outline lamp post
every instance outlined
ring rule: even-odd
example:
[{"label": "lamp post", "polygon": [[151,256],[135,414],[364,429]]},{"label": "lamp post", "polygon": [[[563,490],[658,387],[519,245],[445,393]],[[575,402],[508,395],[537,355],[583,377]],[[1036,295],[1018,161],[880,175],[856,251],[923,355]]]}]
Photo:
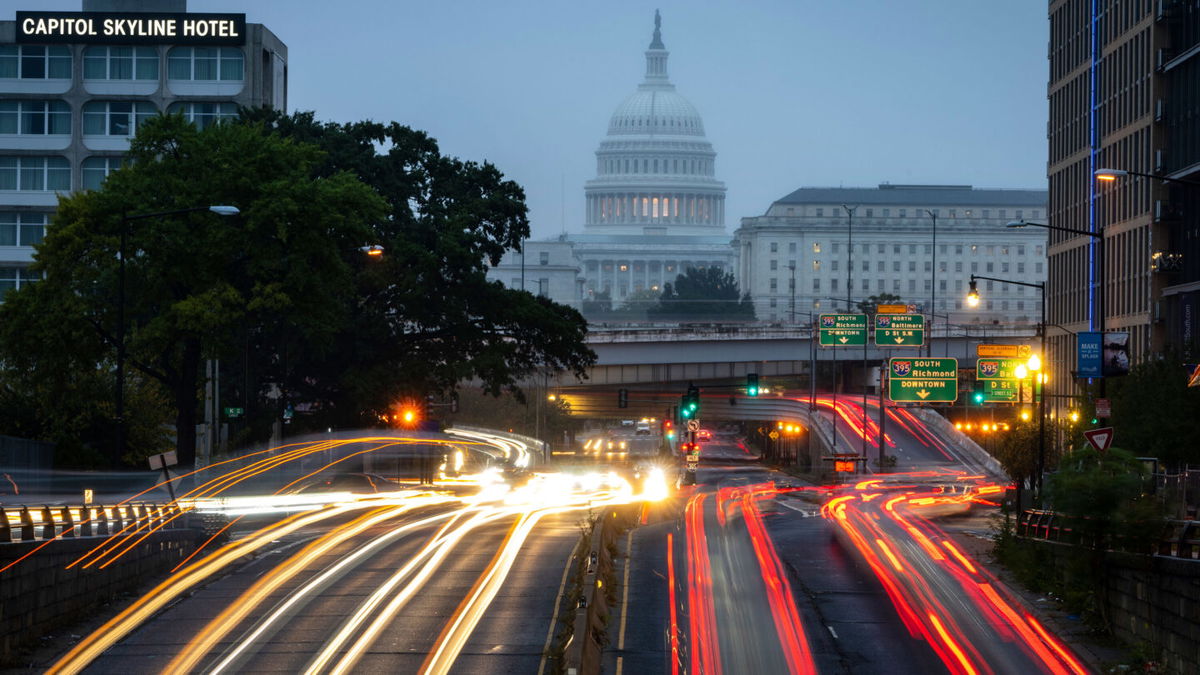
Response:
[{"label": "lamp post", "polygon": [[[1039,325],[1040,347],[1041,355],[1039,359],[1029,358],[1028,370],[1036,372],[1041,370],[1041,361],[1046,358],[1046,317],[1045,284],[1016,281],[971,274],[967,299],[968,305],[972,307],[978,306],[980,300],[976,280],[985,280],[1034,288],[1038,289],[1041,296],[1041,319]],[[1039,374],[1040,385],[1037,392],[1037,402],[1039,422],[1037,474],[1035,478],[1036,489],[1039,498],[1042,494],[1042,479],[1045,468],[1045,378]]]},{"label": "lamp post", "polygon": [[[1097,285],[1096,322],[1097,330],[1103,335],[1106,328],[1106,269],[1105,248],[1106,238],[1103,224],[1095,231],[1051,225],[1033,221],[1019,220],[1010,222],[1005,227],[1012,228],[1022,228],[1030,226],[1090,237],[1097,241],[1097,254],[1096,273]],[[1099,398],[1106,398],[1106,379],[1101,376],[1099,384]],[[1045,330],[1045,298],[1043,293],[1042,329]]]},{"label": "lamp post", "polygon": [[851,296],[851,292],[853,261],[853,241],[852,234],[853,230],[852,226],[854,213],[858,206],[851,207],[844,204],[841,206],[847,212],[848,218],[848,250],[846,291],[847,313],[852,312]]},{"label": "lamp post", "polygon": [[195,212],[209,211],[222,216],[231,216],[241,213],[236,206],[214,205],[131,215],[123,215],[121,220],[118,256],[119,265],[118,282],[118,298],[116,340],[117,353],[116,374],[115,409],[117,428],[117,436],[112,463],[114,467],[118,466],[125,450],[127,430],[124,409],[124,393],[125,385],[124,364],[126,356],[125,334],[126,284],[126,251],[129,227],[132,221],[176,215]]},{"label": "lamp post", "polygon": [[[931,300],[929,310],[931,316],[929,328],[929,334],[932,339],[933,334],[933,319],[936,308],[937,272],[937,213],[929,209],[925,209],[925,213],[930,216],[932,223],[932,269],[931,292]],[[926,353],[927,357],[932,357],[932,340],[931,338],[926,345]]]},{"label": "lamp post", "polygon": [[790,286],[790,322],[794,328],[796,322],[796,311],[795,307],[796,287],[795,272],[796,274],[796,265],[793,260],[789,265],[789,269],[791,273]]},{"label": "lamp post", "polygon": [[1101,168],[1094,171],[1095,178],[1102,181],[1109,182],[1115,181],[1119,177],[1132,176],[1149,178],[1169,183],[1173,183],[1195,187],[1200,187],[1200,181],[1168,177],[1162,175],[1145,173],[1127,170],[1108,168]]}]

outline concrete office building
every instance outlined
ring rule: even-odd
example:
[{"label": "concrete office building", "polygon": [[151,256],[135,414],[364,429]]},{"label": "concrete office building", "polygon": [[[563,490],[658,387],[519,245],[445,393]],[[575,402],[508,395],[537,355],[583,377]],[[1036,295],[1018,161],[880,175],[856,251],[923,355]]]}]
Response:
[{"label": "concrete office building", "polygon": [[0,21],[0,294],[32,280],[27,268],[32,261],[33,245],[41,241],[60,194],[99,187],[108,173],[118,168],[139,123],[160,112],[179,112],[200,126],[237,115],[238,106],[268,106],[287,110],[287,47],[261,24],[246,24],[244,14],[187,14],[185,0],[83,0],[82,12],[40,12],[36,7],[18,12],[14,20]]},{"label": "concrete office building", "polygon": [[489,269],[487,274],[488,280],[498,281],[510,288],[525,290],[577,309],[582,309],[582,297],[583,281],[580,275],[580,266],[572,245],[564,236],[554,240],[526,241],[522,252],[510,251],[505,253],[498,265]]},{"label": "concrete office building", "polygon": [[[1200,197],[1195,186],[1172,183],[1164,178],[1200,181],[1200,9],[1195,2],[1179,0],[1131,3],[1112,0],[1053,0],[1049,5],[1050,35],[1049,68],[1049,224],[1104,236],[1104,260],[1097,237],[1058,231],[1050,231],[1049,313],[1052,367],[1060,382],[1069,382],[1076,365],[1076,343],[1072,331],[1103,330],[1128,332],[1131,361],[1196,340],[1196,311],[1200,298]],[[1148,174],[1099,183],[1094,176],[1099,168]]]},{"label": "concrete office building", "polygon": [[[1038,289],[989,281],[980,281],[981,306],[970,310],[963,305],[971,273],[1037,284],[1045,280],[1046,231],[1036,228],[1010,229],[1004,226],[1012,220],[1041,220],[1046,212],[1045,190],[978,189],[967,185],[881,185],[876,188],[801,188],[773,203],[764,215],[744,218],[735,234],[739,287],[752,296],[759,320],[808,324],[809,313],[845,311],[848,296],[853,303],[884,294],[899,296],[904,304],[917,305],[923,312],[940,314],[935,323],[1036,323],[1041,316]],[[852,222],[845,205],[854,209]],[[936,219],[936,248],[934,242],[934,215]]]}]

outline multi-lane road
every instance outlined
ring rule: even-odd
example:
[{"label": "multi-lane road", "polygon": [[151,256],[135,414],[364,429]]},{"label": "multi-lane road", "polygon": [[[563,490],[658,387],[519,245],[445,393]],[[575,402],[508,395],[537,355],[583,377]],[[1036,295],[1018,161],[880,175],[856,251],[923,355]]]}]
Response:
[{"label": "multi-lane road", "polygon": [[[606,627],[605,673],[1078,673],[1086,670],[1074,655],[937,525],[940,517],[994,506],[1003,489],[994,476],[967,472],[951,446],[905,409],[889,410],[884,443],[900,464],[889,473],[864,473],[835,485],[815,486],[762,466],[735,434],[720,434],[703,445],[697,483],[661,500],[661,487],[605,471],[507,472],[527,451],[502,438],[482,436],[446,438],[437,486],[389,483],[376,492],[297,488],[323,461],[431,440],[384,437],[299,445],[210,472],[182,502],[195,509],[223,510],[234,523],[228,542],[214,542],[110,620],[44,664],[57,672],[392,672],[554,673],[551,655],[573,576],[572,554],[589,517],[605,504],[640,504],[642,524],[622,537],[615,573],[617,601]],[[878,411],[841,398],[836,404],[838,443],[848,448],[878,444]],[[626,432],[604,435],[599,460],[608,452],[649,453],[659,442]],[[256,481],[290,462],[305,468],[271,495],[232,487]],[[91,563],[112,558],[116,547],[94,552]],[[834,415],[834,401],[821,399],[827,415]]]}]

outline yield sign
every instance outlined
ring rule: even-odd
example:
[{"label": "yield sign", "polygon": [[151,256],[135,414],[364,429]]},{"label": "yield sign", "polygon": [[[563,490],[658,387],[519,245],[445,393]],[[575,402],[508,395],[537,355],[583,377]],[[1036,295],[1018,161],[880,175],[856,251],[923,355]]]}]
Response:
[{"label": "yield sign", "polygon": [[1099,452],[1106,452],[1112,444],[1114,430],[1113,427],[1104,427],[1082,432],[1086,440]]}]

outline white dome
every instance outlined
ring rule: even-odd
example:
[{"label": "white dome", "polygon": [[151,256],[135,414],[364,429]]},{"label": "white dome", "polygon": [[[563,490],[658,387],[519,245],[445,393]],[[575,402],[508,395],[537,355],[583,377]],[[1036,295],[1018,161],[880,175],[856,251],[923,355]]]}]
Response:
[{"label": "white dome", "polygon": [[698,111],[686,98],[675,92],[671,86],[653,85],[642,85],[637,91],[625,99],[617,108],[610,119],[608,135],[631,135],[654,134],[704,136],[703,123]]}]

